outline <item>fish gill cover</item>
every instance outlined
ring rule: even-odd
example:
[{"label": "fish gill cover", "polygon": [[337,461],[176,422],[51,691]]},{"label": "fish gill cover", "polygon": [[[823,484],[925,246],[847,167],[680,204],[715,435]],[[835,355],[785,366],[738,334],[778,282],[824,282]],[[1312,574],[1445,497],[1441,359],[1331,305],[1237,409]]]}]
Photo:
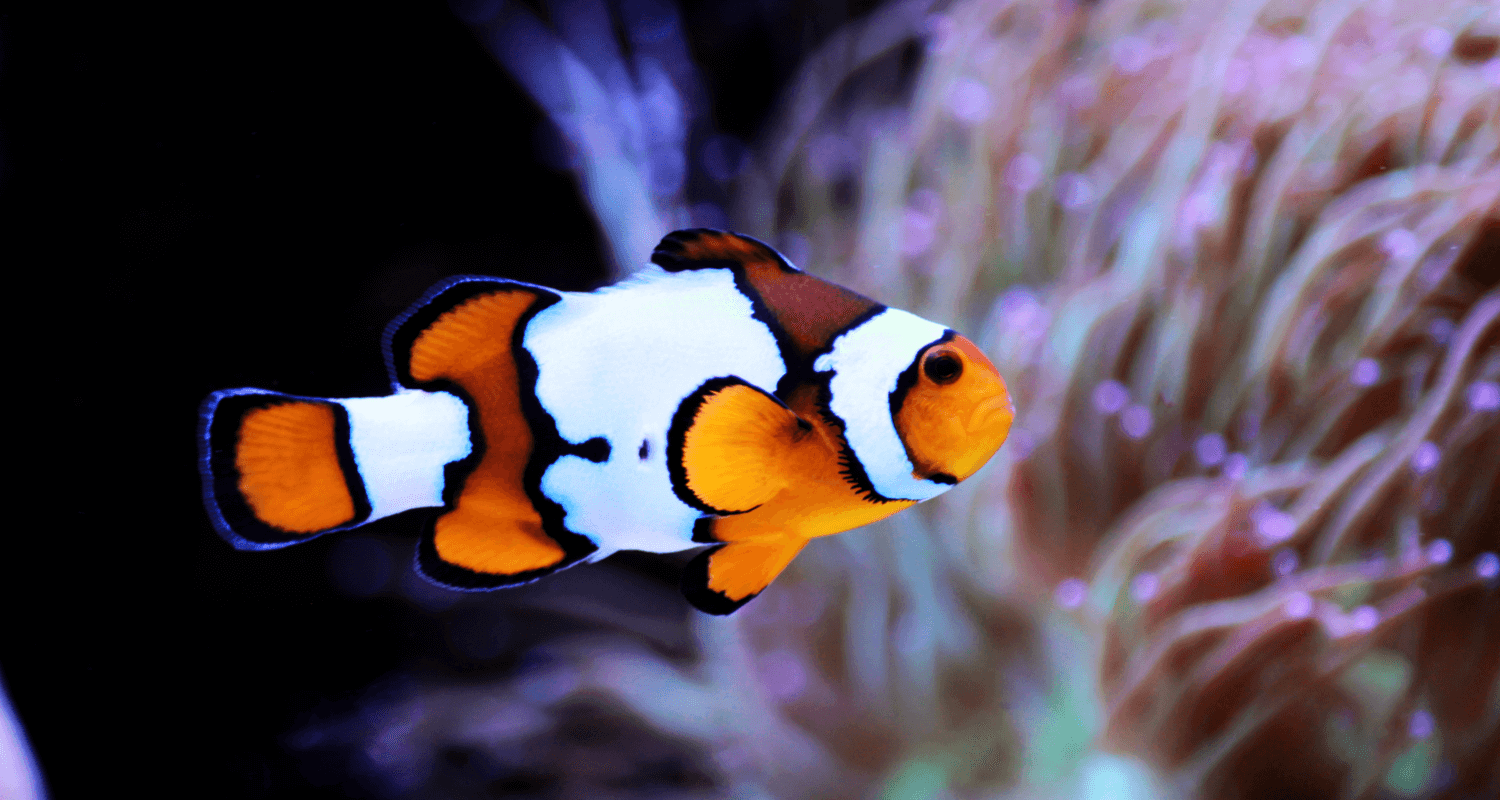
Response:
[{"label": "fish gill cover", "polygon": [[[636,264],[662,230],[718,223],[771,240],[799,266],[976,336],[1017,397],[1016,430],[993,464],[946,496],[861,532],[816,542],[759,600],[731,619],[692,618],[692,658],[670,657],[623,639],[557,639],[545,666],[519,672],[491,697],[509,728],[471,724],[501,747],[567,724],[583,700],[614,709],[694,754],[669,785],[684,796],[949,798],[1142,797],[1476,797],[1500,794],[1500,495],[1500,13],[1492,3],[980,0],[943,5],[913,0],[883,5],[829,35],[799,71],[774,123],[747,155],[703,131],[703,83],[689,66],[680,18],[649,3],[626,4],[620,34],[582,5],[557,4],[549,23],[516,6],[478,4],[464,18],[547,110],[620,266]],[[427,730],[444,707],[479,713],[468,699],[411,690],[351,735],[394,795],[417,794],[442,758],[417,769],[376,746],[403,730]],[[705,174],[723,203],[692,202]]]}]

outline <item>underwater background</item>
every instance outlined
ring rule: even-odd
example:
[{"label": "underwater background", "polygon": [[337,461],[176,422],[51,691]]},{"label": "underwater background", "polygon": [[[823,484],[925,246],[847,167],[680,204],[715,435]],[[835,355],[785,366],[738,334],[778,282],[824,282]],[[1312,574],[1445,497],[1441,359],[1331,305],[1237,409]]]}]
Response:
[{"label": "underwater background", "polygon": [[[453,3],[61,7],[0,13],[0,235],[18,278],[20,392],[43,417],[16,423],[17,505],[3,567],[0,673],[52,797],[144,790],[234,797],[503,798],[1454,798],[1500,798],[1500,6],[1484,2],[1152,0],[843,3],[457,0]],[[1017,400],[1017,427],[991,464],[949,494],[874,526],[813,543],[763,595],[728,619],[693,612],[676,590],[684,555],[623,554],[516,590],[464,595],[425,584],[410,569],[420,511],[278,552],[236,553],[213,533],[197,495],[195,409],[210,390],[243,385],[325,397],[385,394],[379,332],[430,284],[450,274],[485,273],[581,291],[630,273],[669,229],[727,227],[768,240],[804,269],[967,333],[995,360]]]}]

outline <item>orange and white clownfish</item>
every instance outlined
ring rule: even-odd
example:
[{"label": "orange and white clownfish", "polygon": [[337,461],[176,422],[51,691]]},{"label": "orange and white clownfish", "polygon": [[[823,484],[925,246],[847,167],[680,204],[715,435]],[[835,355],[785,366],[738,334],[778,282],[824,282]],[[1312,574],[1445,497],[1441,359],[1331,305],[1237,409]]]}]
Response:
[{"label": "orange and white clownfish", "polygon": [[672,232],[658,245],[647,268],[623,283],[584,294],[487,277],[458,277],[441,283],[388,327],[383,344],[395,394],[384,397],[323,399],[246,388],[215,392],[202,406],[200,461],[206,506],[218,533],[239,549],[273,549],[419,507],[441,507],[416,548],[418,571],[439,584],[472,591],[517,585],[625,549],[667,553],[709,544],[685,569],[682,591],[703,612],[726,615],[751,600],[779,574],[810,539],[857,528],[942,493],[984,465],[1006,439],[1015,412],[1002,377],[975,344],[944,327],[806,274],[761,241],[730,233],[701,229]]}]

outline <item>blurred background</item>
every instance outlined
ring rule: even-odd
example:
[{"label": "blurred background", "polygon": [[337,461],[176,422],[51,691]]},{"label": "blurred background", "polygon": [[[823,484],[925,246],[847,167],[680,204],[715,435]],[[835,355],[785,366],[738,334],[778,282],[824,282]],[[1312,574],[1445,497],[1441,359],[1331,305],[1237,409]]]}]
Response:
[{"label": "blurred background", "polygon": [[[14,282],[20,372],[16,455],[22,473],[3,562],[0,673],[51,795],[61,798],[140,789],[234,797],[501,798],[1500,798],[1500,8],[1485,2],[911,0],[881,3],[458,0],[441,3],[67,8],[0,12],[0,238]],[[379,331],[430,284],[452,273],[492,274],[581,291],[630,274],[667,230],[698,225],[733,228],[773,242],[802,268],[968,333],[1001,368],[1019,405],[1016,429],[992,464],[949,494],[880,524],[813,543],[763,595],[729,619],[698,615],[676,593],[683,558],[626,553],[517,590],[459,595],[424,584],[409,568],[421,512],[279,552],[237,553],[212,533],[197,496],[195,408],[210,390],[245,385],[327,397],[384,394]],[[0,734],[0,768],[23,751]]]}]

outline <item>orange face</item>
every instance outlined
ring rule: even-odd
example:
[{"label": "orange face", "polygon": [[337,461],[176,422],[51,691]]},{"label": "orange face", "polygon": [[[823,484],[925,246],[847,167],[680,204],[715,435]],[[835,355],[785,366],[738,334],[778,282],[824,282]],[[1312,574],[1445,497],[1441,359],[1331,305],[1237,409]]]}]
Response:
[{"label": "orange face", "polygon": [[908,391],[895,415],[895,424],[919,478],[928,478],[942,474],[961,481],[974,473],[990,459],[1006,439],[1014,417],[1014,407],[1003,379],[988,358],[968,339],[958,335],[952,340],[933,346],[921,355],[917,380]]}]

